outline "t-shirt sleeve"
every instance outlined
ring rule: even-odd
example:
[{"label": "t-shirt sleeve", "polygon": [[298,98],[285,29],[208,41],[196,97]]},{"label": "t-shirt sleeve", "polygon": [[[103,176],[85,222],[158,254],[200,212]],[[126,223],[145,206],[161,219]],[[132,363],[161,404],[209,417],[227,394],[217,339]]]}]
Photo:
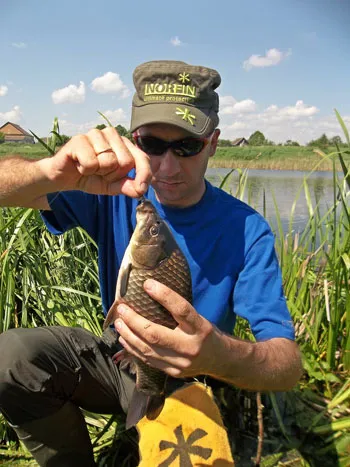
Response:
[{"label": "t-shirt sleeve", "polygon": [[[283,290],[281,272],[274,246],[274,237],[267,223],[261,221],[259,229],[249,224],[245,227],[253,232],[246,233],[247,245],[244,264],[238,276],[233,295],[234,310],[236,314],[248,320],[252,331],[257,341],[261,341],[279,337],[294,340],[295,336],[293,323],[286,302]],[[254,236],[254,242],[248,241]]]},{"label": "t-shirt sleeve", "polygon": [[97,196],[78,191],[65,191],[67,192],[52,193],[48,194],[48,200],[51,210],[43,211],[40,212],[42,218],[49,231],[57,236],[75,227],[81,227],[96,241],[98,221],[98,200]]}]

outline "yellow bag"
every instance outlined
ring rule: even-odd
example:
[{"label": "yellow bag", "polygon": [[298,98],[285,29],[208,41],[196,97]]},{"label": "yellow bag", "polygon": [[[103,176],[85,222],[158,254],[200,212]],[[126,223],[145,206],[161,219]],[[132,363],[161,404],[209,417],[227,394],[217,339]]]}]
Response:
[{"label": "yellow bag", "polygon": [[190,467],[198,466],[233,467],[234,463],[225,428],[218,408],[213,398],[213,394],[211,388],[201,383],[192,383],[186,385],[173,393],[166,399],[164,407],[157,419],[149,420],[145,417],[137,424],[140,440],[139,439],[140,460],[139,467]]}]

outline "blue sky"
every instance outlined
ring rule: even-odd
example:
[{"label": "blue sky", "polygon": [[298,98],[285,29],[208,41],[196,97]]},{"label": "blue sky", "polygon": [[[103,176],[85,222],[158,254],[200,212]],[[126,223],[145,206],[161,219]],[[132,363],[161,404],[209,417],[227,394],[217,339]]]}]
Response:
[{"label": "blue sky", "polygon": [[103,121],[96,111],[103,111],[115,124],[129,125],[131,100],[133,91],[132,72],[137,65],[147,60],[174,59],[218,69],[223,81],[218,90],[220,97],[220,126],[223,138],[249,137],[255,130],[263,131],[266,137],[278,143],[291,139],[304,143],[325,133],[330,137],[342,133],[333,111],[336,107],[350,127],[350,0],[254,0],[236,1],[178,0],[174,2],[153,0],[149,2],[140,1],[38,0],[0,0],[0,125],[10,120],[44,137],[49,132],[54,116],[59,118],[62,132],[69,135],[85,132]]}]

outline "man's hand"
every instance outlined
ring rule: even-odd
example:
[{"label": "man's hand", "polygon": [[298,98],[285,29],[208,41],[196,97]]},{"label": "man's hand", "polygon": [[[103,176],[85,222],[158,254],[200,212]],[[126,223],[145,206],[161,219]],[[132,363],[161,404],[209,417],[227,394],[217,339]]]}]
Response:
[{"label": "man's hand", "polygon": [[[151,179],[151,172],[149,158],[146,154],[134,145],[126,137],[121,137],[113,127],[108,127],[102,130],[93,129],[85,135],[75,136],[52,157],[40,161],[41,169],[56,188],[50,191],[80,190],[88,193],[112,195],[122,194],[133,197],[140,197],[147,189]],[[135,181],[128,178],[127,174],[132,168],[136,169]]]},{"label": "man's hand", "polygon": [[177,327],[173,330],[147,320],[122,303],[118,308],[119,317],[115,322],[115,326],[120,335],[119,341],[130,354],[139,358],[145,363],[162,370],[171,376],[181,378],[199,375],[206,375],[252,391],[282,391],[291,389],[300,378],[302,369],[299,349],[294,341],[283,338],[276,338],[256,343],[235,338],[222,332],[203,317],[182,297],[161,283],[148,279],[143,286],[148,294],[167,309],[178,323]]},{"label": "man's hand", "polygon": [[128,352],[155,368],[162,370],[171,376],[181,378],[209,373],[209,369],[215,359],[215,342],[214,326],[200,315],[196,311],[185,299],[161,283],[148,279],[143,286],[149,295],[163,305],[173,316],[178,323],[177,327],[173,330],[147,320],[124,304],[118,306],[119,318],[115,321],[115,325],[120,335],[119,341]]}]

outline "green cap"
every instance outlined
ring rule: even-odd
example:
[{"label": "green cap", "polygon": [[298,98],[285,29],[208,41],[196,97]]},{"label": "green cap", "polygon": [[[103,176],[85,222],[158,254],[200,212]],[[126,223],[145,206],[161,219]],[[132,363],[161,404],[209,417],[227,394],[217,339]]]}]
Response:
[{"label": "green cap", "polygon": [[218,125],[219,98],[215,90],[220,85],[221,77],[216,70],[200,66],[193,66],[181,61],[150,61],[140,65],[134,70],[133,78],[136,92],[133,97],[131,123],[130,131],[133,132],[143,125],[158,123],[166,123],[180,127],[197,136],[209,135]]}]

